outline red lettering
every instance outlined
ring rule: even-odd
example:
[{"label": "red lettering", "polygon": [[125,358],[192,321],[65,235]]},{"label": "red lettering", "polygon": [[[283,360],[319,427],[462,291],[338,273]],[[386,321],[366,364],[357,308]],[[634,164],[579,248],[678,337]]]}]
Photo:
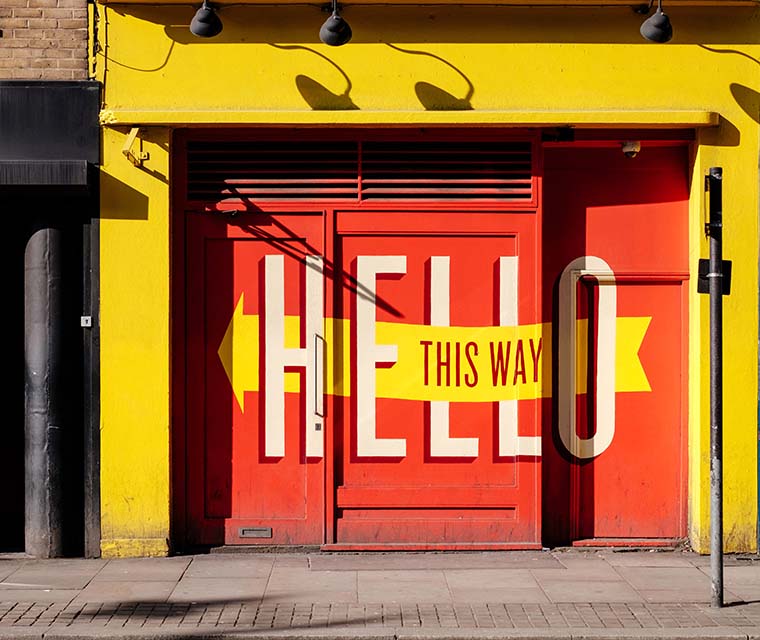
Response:
[{"label": "red lettering", "polygon": [[[466,373],[464,375],[464,382],[469,387],[476,387],[478,380],[478,374],[472,357],[478,355],[478,348],[476,342],[468,342],[465,346],[465,356],[471,370],[472,374]],[[475,352],[471,356],[471,351]]]},{"label": "red lettering", "polygon": [[437,359],[437,384],[440,388],[442,384],[442,369],[445,369],[446,375],[446,386],[450,386],[450,343],[446,341],[445,358],[443,357],[442,350],[442,343],[437,341],[437,347],[436,351]]},{"label": "red lettering", "polygon": [[498,349],[495,350],[496,343],[492,341],[490,344],[491,364],[493,385],[496,386],[498,383],[499,374],[501,377],[501,385],[505,386],[511,347],[511,341],[507,341],[506,346],[506,354],[504,353],[503,344],[500,340],[498,343]]},{"label": "red lettering", "polygon": [[460,362],[461,362],[460,353],[461,344],[457,341],[455,344],[455,386],[461,386],[460,377],[460,369],[461,371]]},{"label": "red lettering", "polygon": [[429,367],[429,349],[432,345],[432,341],[420,340],[420,345],[424,347],[424,385],[427,386],[429,385],[429,377],[428,373]]},{"label": "red lettering", "polygon": [[529,342],[530,345],[531,355],[533,362],[533,381],[538,383],[538,361],[540,357],[542,349],[542,338],[539,338],[537,350],[534,347],[534,342],[531,338]]},{"label": "red lettering", "polygon": [[518,376],[521,376],[523,385],[527,381],[526,377],[525,364],[523,346],[523,340],[519,339],[517,342],[517,346],[515,356],[515,369],[513,379],[513,385],[516,385]]}]

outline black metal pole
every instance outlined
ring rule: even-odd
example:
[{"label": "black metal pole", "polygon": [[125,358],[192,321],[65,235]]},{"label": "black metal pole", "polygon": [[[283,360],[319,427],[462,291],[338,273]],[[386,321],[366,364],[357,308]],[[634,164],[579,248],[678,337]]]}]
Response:
[{"label": "black metal pole", "polygon": [[43,225],[31,232],[26,246],[24,259],[25,281],[25,540],[25,551],[34,557],[47,558],[63,556],[63,443],[61,384],[64,378],[62,355],[62,300],[61,281],[63,265],[63,246],[62,230],[51,226]]},{"label": "black metal pole", "polygon": [[711,603],[713,607],[722,607],[724,594],[723,575],[723,493],[722,382],[722,325],[723,291],[722,228],[722,167],[712,167],[709,171],[708,179],[709,191],[709,220],[707,226],[707,234],[709,238],[709,271],[707,275],[709,290],[710,324],[710,421],[711,543]]}]

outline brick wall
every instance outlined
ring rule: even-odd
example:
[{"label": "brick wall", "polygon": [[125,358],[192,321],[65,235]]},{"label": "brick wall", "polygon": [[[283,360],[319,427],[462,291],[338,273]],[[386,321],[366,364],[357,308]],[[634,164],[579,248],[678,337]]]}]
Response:
[{"label": "brick wall", "polygon": [[0,80],[17,79],[40,80],[82,80],[87,78],[87,30],[88,24],[86,0],[0,0],[0,29],[2,33],[0,40]]}]

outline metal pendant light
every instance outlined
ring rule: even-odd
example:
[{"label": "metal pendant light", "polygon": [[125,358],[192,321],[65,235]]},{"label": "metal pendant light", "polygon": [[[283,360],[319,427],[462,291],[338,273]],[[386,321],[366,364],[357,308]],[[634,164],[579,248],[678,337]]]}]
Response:
[{"label": "metal pendant light", "polygon": [[352,36],[352,31],[349,25],[340,15],[338,9],[337,0],[332,0],[332,14],[327,19],[320,29],[319,36],[321,41],[326,44],[332,46],[340,46],[349,42]]},{"label": "metal pendant light", "polygon": [[659,43],[664,43],[670,41],[673,35],[673,31],[672,26],[668,17],[662,10],[662,0],[658,0],[658,6],[655,13],[642,23],[640,30],[641,35],[646,39],[652,42]]},{"label": "metal pendant light", "polygon": [[190,25],[190,32],[199,37],[208,38],[216,36],[222,31],[223,25],[216,11],[212,6],[208,4],[207,0],[203,0],[202,4],[195,14]]}]

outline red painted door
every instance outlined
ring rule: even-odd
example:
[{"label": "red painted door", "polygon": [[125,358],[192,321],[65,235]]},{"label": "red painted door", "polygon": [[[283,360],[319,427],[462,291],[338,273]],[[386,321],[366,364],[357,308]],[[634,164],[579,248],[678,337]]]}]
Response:
[{"label": "red painted door", "polygon": [[540,400],[542,393],[542,330],[539,321],[538,252],[535,214],[397,212],[381,214],[340,212],[337,217],[339,259],[343,274],[338,313],[345,319],[343,345],[335,358],[342,363],[342,392],[336,394],[336,539],[339,544],[367,547],[390,544],[457,547],[498,545],[508,547],[539,546]]},{"label": "red painted door", "polygon": [[579,544],[625,543],[626,539],[649,544],[686,536],[686,421],[688,310],[688,146],[644,142],[637,158],[626,158],[617,146],[547,148],[544,157],[544,311],[555,306],[556,330],[555,373],[558,385],[552,420],[545,413],[544,438],[551,434],[556,446],[544,448],[544,541],[550,545],[575,541]]},{"label": "red painted door", "polygon": [[323,368],[316,365],[323,333],[323,219],[321,215],[258,214],[236,216],[187,214],[186,298],[187,302],[186,344],[188,533],[191,540],[203,544],[317,544],[323,542],[323,456],[324,410],[317,398]]}]

